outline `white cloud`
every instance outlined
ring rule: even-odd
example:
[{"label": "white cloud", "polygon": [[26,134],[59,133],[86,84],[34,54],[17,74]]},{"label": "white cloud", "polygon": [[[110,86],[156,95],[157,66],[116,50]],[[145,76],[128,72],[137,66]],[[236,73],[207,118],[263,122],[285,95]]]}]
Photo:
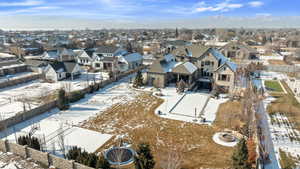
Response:
[{"label": "white cloud", "polygon": [[40,5],[44,3],[44,1],[38,0],[24,0],[26,1],[16,2],[0,2],[0,6],[5,7],[20,6],[35,6]]},{"label": "white cloud", "polygon": [[204,12],[208,11],[215,12],[219,11],[222,12],[226,12],[231,10],[240,8],[244,6],[243,4],[237,3],[230,3],[230,0],[227,0],[221,3],[219,3],[215,5],[208,5],[204,2],[198,3],[199,7],[196,8],[196,11],[199,12]]},{"label": "white cloud", "polygon": [[265,4],[261,1],[252,1],[248,3],[251,7],[260,7],[264,5]]}]

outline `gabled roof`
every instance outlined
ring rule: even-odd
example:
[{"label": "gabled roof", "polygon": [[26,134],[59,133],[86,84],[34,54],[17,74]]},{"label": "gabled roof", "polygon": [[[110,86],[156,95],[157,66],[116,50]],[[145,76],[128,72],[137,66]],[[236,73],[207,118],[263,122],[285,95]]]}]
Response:
[{"label": "gabled roof", "polygon": [[49,63],[50,66],[57,72],[61,72],[72,73],[77,64],[74,62],[52,62],[54,63]]},{"label": "gabled roof", "polygon": [[224,63],[215,70],[216,71],[220,70],[222,67],[226,66],[232,70],[234,72],[238,71],[237,70],[237,65],[235,63],[228,61]]},{"label": "gabled roof", "polygon": [[162,66],[159,60],[155,60],[151,66],[150,67],[148,71],[148,72],[153,73],[166,73],[164,68]]},{"label": "gabled roof", "polygon": [[252,53],[257,53],[257,50],[248,46],[248,45],[242,43],[236,42],[231,42],[222,47],[222,49],[233,47],[236,47],[240,49],[243,49],[247,50]]},{"label": "gabled roof", "polygon": [[190,75],[197,71],[197,67],[193,64],[190,62],[183,62],[185,63],[180,63],[175,66],[172,71],[173,73],[186,74]]},{"label": "gabled roof", "polygon": [[185,56],[194,57],[196,58],[200,57],[206,53],[206,52],[211,48],[206,46],[200,45],[192,45],[190,46],[181,46],[176,49],[172,51],[172,54],[176,56]]},{"label": "gabled roof", "polygon": [[31,59],[27,59],[26,58],[25,63],[30,66],[41,67],[47,66],[48,63],[46,61],[38,60]]}]

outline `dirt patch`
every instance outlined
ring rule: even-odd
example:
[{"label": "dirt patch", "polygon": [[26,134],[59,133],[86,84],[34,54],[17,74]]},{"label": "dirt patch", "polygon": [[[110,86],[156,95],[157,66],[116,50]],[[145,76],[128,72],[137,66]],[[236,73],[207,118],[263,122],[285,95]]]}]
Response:
[{"label": "dirt patch", "polygon": [[[161,118],[155,115],[154,111],[163,101],[163,100],[142,92],[134,101],[124,104],[118,104],[113,106],[97,117],[83,124],[83,127],[104,133],[116,135],[116,137],[98,150],[101,151],[114,145],[116,145],[119,140],[117,138],[121,137],[125,140],[131,143],[135,148],[140,142],[145,142],[149,143],[153,151],[156,162],[156,168],[161,168],[168,160],[168,155],[172,149],[177,153],[182,155],[182,167],[191,169],[203,167],[208,168],[230,168],[231,162],[231,156],[233,149],[215,144],[212,139],[213,134],[218,131],[223,130],[219,126],[223,127],[221,119],[213,126],[200,125]],[[217,117],[222,118],[221,114]]]}]

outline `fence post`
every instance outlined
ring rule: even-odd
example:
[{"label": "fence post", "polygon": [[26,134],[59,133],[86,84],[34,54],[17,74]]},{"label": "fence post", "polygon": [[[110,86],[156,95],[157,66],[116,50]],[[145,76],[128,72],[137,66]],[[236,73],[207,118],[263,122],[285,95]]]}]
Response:
[{"label": "fence post", "polygon": [[24,146],[25,154],[25,158],[30,158],[28,150],[28,146],[26,145]]},{"label": "fence post", "polygon": [[7,139],[5,140],[4,141],[5,147],[5,151],[8,152],[10,151],[9,143]]}]

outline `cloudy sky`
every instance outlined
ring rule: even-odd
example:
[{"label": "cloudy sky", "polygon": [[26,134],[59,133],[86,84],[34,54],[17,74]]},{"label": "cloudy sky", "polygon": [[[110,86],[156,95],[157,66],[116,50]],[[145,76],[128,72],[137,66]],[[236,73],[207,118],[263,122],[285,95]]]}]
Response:
[{"label": "cloudy sky", "polygon": [[[187,27],[202,27],[219,26],[226,25],[234,27],[240,26],[251,27],[259,26],[270,27],[284,27],[288,26],[293,27],[298,27],[300,12],[298,8],[300,5],[300,0],[0,0],[0,28],[8,29],[53,28],[82,28],[86,27],[95,28],[115,27],[118,28],[123,26],[128,28],[139,27],[165,27],[172,26]],[[221,23],[214,23],[217,21]],[[196,23],[203,22],[203,24]]]}]

